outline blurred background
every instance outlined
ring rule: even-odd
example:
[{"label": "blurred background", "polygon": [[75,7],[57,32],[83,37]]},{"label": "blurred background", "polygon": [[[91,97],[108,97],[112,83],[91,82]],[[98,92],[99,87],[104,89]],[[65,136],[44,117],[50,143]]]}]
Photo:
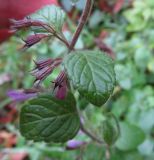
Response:
[{"label": "blurred background", "polygon": [[[87,23],[76,45],[76,49],[98,49],[107,53],[114,59],[117,82],[112,98],[100,109],[95,108],[91,105],[83,111],[87,119],[87,126],[97,133],[97,129],[101,124],[103,116],[102,112],[110,111],[118,118],[121,129],[120,139],[110,148],[110,160],[154,160],[154,0],[95,0],[94,7]],[[17,51],[23,44],[22,38],[28,33],[24,32],[12,36],[9,30],[9,18],[20,19],[34,12],[43,6],[50,4],[58,5],[64,9],[67,14],[66,23],[63,30],[68,40],[70,38],[75,29],[85,4],[85,0],[80,0],[76,3],[73,3],[69,0],[39,0],[35,1],[17,0],[0,0],[0,160],[90,160],[105,160],[105,151],[104,147],[99,145],[92,141],[84,134],[79,134],[74,138],[88,143],[76,150],[68,150],[67,144],[56,144],[34,143],[30,141],[26,141],[19,133],[18,128],[19,113],[21,104],[12,100],[7,96],[7,92],[14,89],[31,88],[33,84],[34,78],[28,73],[34,66],[33,60],[48,57],[54,58],[63,55],[67,48],[56,39],[53,39],[40,43],[23,53]],[[53,76],[48,78],[44,83],[46,87],[51,85],[51,78],[58,76],[56,71]]]}]

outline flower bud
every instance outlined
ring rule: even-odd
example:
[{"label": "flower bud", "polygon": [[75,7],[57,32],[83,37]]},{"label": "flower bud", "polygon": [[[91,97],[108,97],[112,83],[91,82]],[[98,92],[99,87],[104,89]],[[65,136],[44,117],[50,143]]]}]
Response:
[{"label": "flower bud", "polygon": [[44,26],[45,24],[43,22],[35,20],[33,20],[29,18],[25,18],[21,20],[10,19],[11,25],[10,29],[11,27],[11,31],[15,32],[15,31],[25,28],[33,26]]},{"label": "flower bud", "polygon": [[55,84],[54,87],[54,89],[58,87],[62,87],[62,84],[65,79],[65,75],[66,77],[65,72],[66,71],[61,71],[61,72],[53,83]]},{"label": "flower bud", "polygon": [[68,88],[67,87],[66,76],[65,71],[61,71],[61,72],[53,83],[54,83],[54,91],[57,87],[56,94],[56,96],[57,98],[62,100],[63,98],[64,100],[67,95]]},{"label": "flower bud", "polygon": [[34,61],[34,62],[36,66],[36,68],[41,69],[42,69],[47,66],[51,65],[54,61],[53,59],[49,58],[49,59],[37,61],[38,62]]},{"label": "flower bud", "polygon": [[55,67],[53,66],[47,66],[47,67],[40,69],[42,70],[36,69],[35,69],[30,73],[37,78],[36,79],[35,81],[39,80],[40,81],[41,81],[47,78],[47,76],[49,76],[51,74]]},{"label": "flower bud", "polygon": [[35,84],[37,87],[40,83],[41,82],[49,76],[57,66],[61,64],[62,60],[61,58],[56,58],[58,59],[51,59],[43,60],[36,62],[35,61],[36,66],[31,72],[32,75],[36,78],[35,80]]},{"label": "flower bud", "polygon": [[48,35],[46,34],[36,34],[28,36],[26,40],[24,40],[25,44],[22,48],[22,50],[29,48],[34,45],[41,41],[42,39],[48,37]]},{"label": "flower bud", "polygon": [[68,88],[67,87],[66,81],[65,79],[63,83],[62,81],[61,87],[58,87],[56,94],[56,96],[57,98],[62,100],[65,99],[65,98],[67,95]]}]

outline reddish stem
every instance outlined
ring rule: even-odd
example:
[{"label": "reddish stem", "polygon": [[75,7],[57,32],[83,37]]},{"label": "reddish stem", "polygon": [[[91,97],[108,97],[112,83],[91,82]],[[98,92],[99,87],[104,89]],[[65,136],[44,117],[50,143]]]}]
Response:
[{"label": "reddish stem", "polygon": [[87,21],[89,15],[91,11],[93,4],[93,0],[87,0],[86,3],[84,10],[81,16],[80,21],[77,27],[76,31],[73,36],[73,38],[70,45],[69,50],[70,51],[72,51],[76,43],[83,28]]}]

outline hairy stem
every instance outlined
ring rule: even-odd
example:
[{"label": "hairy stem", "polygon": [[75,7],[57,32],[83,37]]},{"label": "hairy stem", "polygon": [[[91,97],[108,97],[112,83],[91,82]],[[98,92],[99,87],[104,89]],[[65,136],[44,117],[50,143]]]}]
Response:
[{"label": "hairy stem", "polygon": [[86,3],[84,10],[81,16],[80,21],[77,27],[76,31],[73,36],[69,49],[69,51],[72,51],[76,43],[83,28],[87,21],[89,15],[91,11],[93,4],[93,0],[87,0]]}]

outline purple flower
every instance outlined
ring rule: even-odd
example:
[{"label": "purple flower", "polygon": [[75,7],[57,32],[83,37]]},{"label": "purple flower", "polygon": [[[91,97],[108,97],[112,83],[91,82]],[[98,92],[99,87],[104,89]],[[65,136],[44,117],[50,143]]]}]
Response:
[{"label": "purple flower", "polygon": [[26,40],[22,40],[26,43],[25,44],[22,48],[21,50],[25,50],[25,49],[29,48],[34,45],[41,41],[43,39],[49,36],[46,34],[35,34],[33,35],[28,36]]},{"label": "purple flower", "polygon": [[56,92],[56,97],[59,99],[65,99],[65,98],[67,95],[67,87],[66,76],[65,71],[61,71],[61,72],[53,83],[54,83],[54,90],[57,89]]},{"label": "purple flower", "polygon": [[67,142],[66,149],[70,150],[74,150],[79,148],[85,145],[86,144],[88,144],[86,142],[77,140],[71,140]]},{"label": "purple flower", "polygon": [[66,98],[67,94],[67,86],[64,81],[61,85],[61,87],[58,87],[56,94],[56,98],[57,98],[62,100]]},{"label": "purple flower", "polygon": [[62,87],[62,83],[64,82],[66,76],[65,71],[61,71],[57,78],[56,79],[53,83],[54,83],[54,89],[58,87],[60,87],[58,88]]},{"label": "purple flower", "polygon": [[32,75],[36,77],[36,80],[35,81],[39,80],[40,81],[44,80],[44,79],[48,77],[46,76],[49,76],[51,74],[55,67],[53,66],[46,66],[46,67],[39,70],[40,69],[35,69],[32,71],[31,72]]},{"label": "purple flower", "polygon": [[38,61],[34,61],[34,62],[36,66],[36,68],[40,69],[44,69],[43,68],[48,66],[52,64],[54,61],[54,60],[50,58],[48,59]]},{"label": "purple flower", "polygon": [[27,100],[28,99],[33,98],[37,96],[37,93],[35,92],[26,92],[23,90],[11,90],[7,92],[7,95],[13,100],[18,102]]},{"label": "purple flower", "polygon": [[35,81],[34,80],[36,86],[37,86],[45,79],[50,75],[57,66],[61,64],[62,59],[60,58],[56,58],[58,59],[49,59],[36,62],[35,61],[36,66],[31,72],[32,75],[36,78]]},{"label": "purple flower", "polygon": [[29,27],[34,26],[41,26],[44,27],[42,26],[47,25],[43,23],[43,22],[30,19],[31,18],[25,18],[21,20],[10,19],[11,24],[11,28],[10,26],[12,32],[15,32],[20,29]]}]

